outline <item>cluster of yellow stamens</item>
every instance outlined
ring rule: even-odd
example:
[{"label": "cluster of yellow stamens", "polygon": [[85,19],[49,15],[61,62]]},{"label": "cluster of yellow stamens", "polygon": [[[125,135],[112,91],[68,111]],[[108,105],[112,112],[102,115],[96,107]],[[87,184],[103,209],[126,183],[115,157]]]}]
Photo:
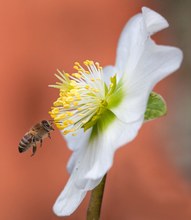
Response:
[{"label": "cluster of yellow stamens", "polygon": [[51,116],[54,120],[58,128],[63,131],[63,134],[73,133],[71,134],[75,136],[75,131],[81,128],[90,121],[95,119],[95,115],[99,112],[100,114],[100,109],[107,105],[105,99],[105,85],[103,79],[103,74],[102,67],[97,62],[95,63],[92,61],[86,60],[83,67],[77,62],[75,62],[74,68],[77,72],[70,74],[63,72],[58,70],[58,74],[54,75],[61,81],[56,83],[56,85],[51,85],[51,87],[58,88],[60,91],[59,97],[53,104],[52,110],[49,112]]}]

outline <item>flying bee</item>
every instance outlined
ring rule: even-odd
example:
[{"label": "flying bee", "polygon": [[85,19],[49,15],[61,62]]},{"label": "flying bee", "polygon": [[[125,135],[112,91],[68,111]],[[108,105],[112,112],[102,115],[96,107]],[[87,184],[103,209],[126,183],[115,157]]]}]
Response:
[{"label": "flying bee", "polygon": [[28,132],[24,135],[19,144],[18,149],[20,153],[27,151],[31,146],[32,148],[32,156],[34,155],[37,149],[37,143],[40,142],[40,146],[42,146],[42,140],[47,137],[51,138],[50,135],[50,131],[54,130],[53,126],[52,128],[53,122],[53,120],[42,120],[42,121],[33,126]]}]

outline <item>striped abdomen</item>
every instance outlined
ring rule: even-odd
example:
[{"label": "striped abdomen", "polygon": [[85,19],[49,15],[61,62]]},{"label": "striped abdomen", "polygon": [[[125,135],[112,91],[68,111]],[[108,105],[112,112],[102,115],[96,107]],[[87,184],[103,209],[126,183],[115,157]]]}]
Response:
[{"label": "striped abdomen", "polygon": [[31,147],[33,143],[33,139],[34,135],[30,133],[26,133],[21,140],[18,147],[19,152],[21,153],[27,150]]}]

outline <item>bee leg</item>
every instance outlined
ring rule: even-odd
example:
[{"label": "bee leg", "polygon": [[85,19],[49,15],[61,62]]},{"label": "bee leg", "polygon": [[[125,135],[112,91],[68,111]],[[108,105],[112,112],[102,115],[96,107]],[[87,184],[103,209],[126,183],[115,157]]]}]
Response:
[{"label": "bee leg", "polygon": [[50,133],[48,133],[48,137],[51,139]]},{"label": "bee leg", "polygon": [[42,142],[43,142],[41,138],[40,140],[40,147],[42,147]]},{"label": "bee leg", "polygon": [[33,145],[32,152],[33,152],[31,156],[31,157],[34,156],[35,153],[37,149],[37,146],[35,145]]},{"label": "bee leg", "polygon": [[34,140],[32,140],[34,144],[33,145],[32,152],[33,152],[31,156],[32,157],[35,153],[37,149],[35,138],[32,139]]}]

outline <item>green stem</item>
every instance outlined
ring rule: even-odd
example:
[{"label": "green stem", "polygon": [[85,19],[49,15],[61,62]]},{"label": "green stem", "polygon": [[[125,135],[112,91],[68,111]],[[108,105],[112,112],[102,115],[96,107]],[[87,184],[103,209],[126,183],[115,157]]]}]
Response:
[{"label": "green stem", "polygon": [[106,177],[107,173],[103,178],[99,185],[95,188],[92,191],[90,200],[87,212],[87,220],[98,220],[100,219],[101,209],[102,202],[104,191],[105,184],[106,180]]}]

